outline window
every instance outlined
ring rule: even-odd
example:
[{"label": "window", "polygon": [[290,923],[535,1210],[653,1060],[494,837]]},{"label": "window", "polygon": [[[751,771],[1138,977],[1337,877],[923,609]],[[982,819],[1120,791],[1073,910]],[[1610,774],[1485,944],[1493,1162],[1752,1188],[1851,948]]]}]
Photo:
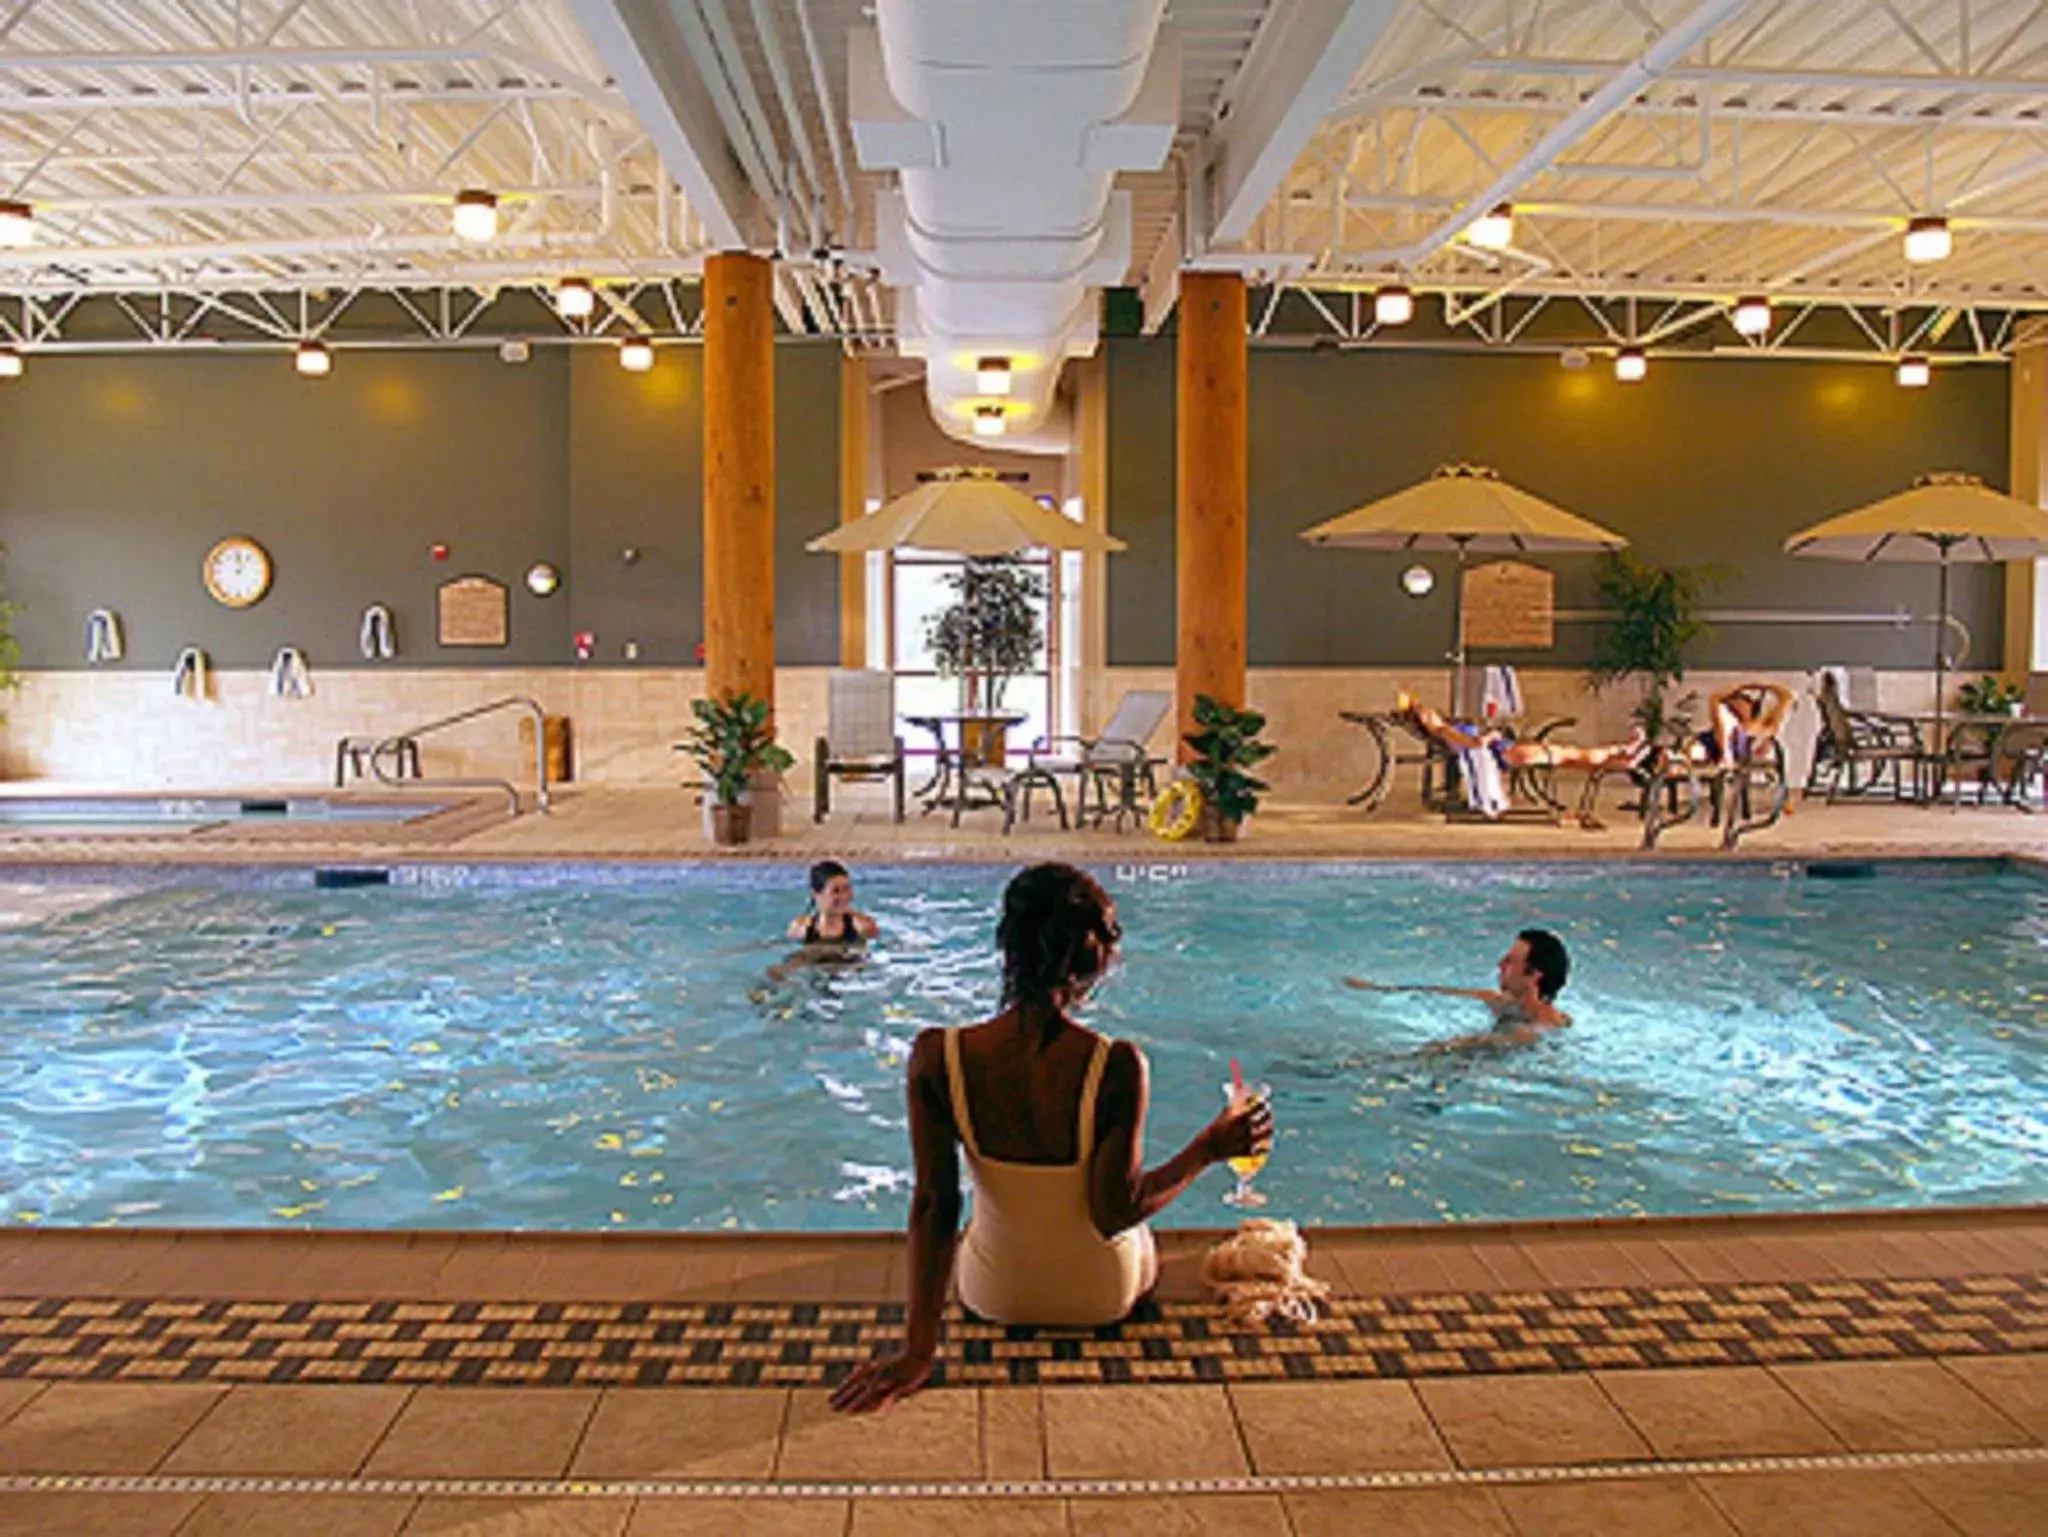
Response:
[{"label": "window", "polygon": [[[929,622],[956,597],[947,579],[964,567],[959,559],[898,552],[890,557],[891,663],[897,679],[898,717],[953,713],[961,707],[961,680],[939,676],[926,639]],[[1061,675],[1062,562],[1043,554],[1025,558],[1044,578],[1048,595],[1038,604],[1045,641],[1033,670],[1008,680],[1002,700],[1003,709],[1026,716],[1008,735],[1009,744],[1019,749],[1050,736],[1056,728],[1057,680]],[[929,752],[932,746],[923,732],[905,733],[910,750]]]}]

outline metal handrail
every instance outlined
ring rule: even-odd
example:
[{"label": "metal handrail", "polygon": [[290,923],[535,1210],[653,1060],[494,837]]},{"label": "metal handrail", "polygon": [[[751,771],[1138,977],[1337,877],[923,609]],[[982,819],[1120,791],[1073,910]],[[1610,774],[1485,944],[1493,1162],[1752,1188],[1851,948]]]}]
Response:
[{"label": "metal handrail", "polygon": [[394,756],[400,741],[412,740],[507,709],[524,709],[533,721],[537,811],[546,815],[550,809],[545,752],[545,715],[539,703],[527,696],[504,696],[468,710],[415,727],[378,741],[370,753],[370,771],[381,782],[395,786],[458,788],[493,788],[505,790],[509,799],[509,814],[516,816],[520,812],[518,788],[509,780],[497,778],[457,778],[398,780],[387,773],[382,764],[388,749]]}]

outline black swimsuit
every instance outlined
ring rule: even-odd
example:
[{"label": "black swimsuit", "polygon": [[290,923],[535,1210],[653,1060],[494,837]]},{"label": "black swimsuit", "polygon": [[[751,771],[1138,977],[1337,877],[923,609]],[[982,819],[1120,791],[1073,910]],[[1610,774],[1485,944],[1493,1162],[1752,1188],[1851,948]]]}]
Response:
[{"label": "black swimsuit", "polygon": [[819,928],[819,914],[813,913],[807,919],[801,942],[807,946],[839,946],[850,950],[865,943],[855,917],[849,914],[844,918],[841,932],[830,937],[822,934]]}]

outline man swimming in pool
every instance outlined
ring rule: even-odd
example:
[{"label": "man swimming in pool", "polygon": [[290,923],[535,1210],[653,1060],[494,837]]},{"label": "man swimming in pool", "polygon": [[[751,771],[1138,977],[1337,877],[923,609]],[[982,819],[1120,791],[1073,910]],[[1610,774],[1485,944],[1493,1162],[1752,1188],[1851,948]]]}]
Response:
[{"label": "man swimming in pool", "polygon": [[805,911],[790,922],[785,936],[810,948],[834,948],[850,953],[878,935],[878,925],[872,917],[854,909],[854,886],[847,867],[835,860],[821,860],[812,866],[809,873],[811,900]]},{"label": "man swimming in pool", "polygon": [[1522,930],[1499,963],[1497,990],[1378,983],[1355,977],[1344,978],[1347,986],[1368,991],[1410,991],[1474,999],[1486,1003],[1496,1017],[1492,1031],[1454,1038],[1425,1048],[1429,1053],[1530,1044],[1551,1030],[1569,1027],[1572,1019],[1554,1005],[1569,976],[1569,955],[1560,937],[1547,930],[1533,928]]}]

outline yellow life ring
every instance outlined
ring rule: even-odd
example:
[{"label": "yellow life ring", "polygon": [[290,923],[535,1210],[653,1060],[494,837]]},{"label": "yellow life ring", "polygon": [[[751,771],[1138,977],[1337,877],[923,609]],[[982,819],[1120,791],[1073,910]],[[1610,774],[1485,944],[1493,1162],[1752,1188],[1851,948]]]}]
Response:
[{"label": "yellow life ring", "polygon": [[1200,787],[1194,780],[1183,778],[1170,783],[1155,799],[1148,814],[1148,825],[1153,833],[1164,840],[1178,842],[1187,839],[1198,826],[1204,805],[1204,798]]}]

